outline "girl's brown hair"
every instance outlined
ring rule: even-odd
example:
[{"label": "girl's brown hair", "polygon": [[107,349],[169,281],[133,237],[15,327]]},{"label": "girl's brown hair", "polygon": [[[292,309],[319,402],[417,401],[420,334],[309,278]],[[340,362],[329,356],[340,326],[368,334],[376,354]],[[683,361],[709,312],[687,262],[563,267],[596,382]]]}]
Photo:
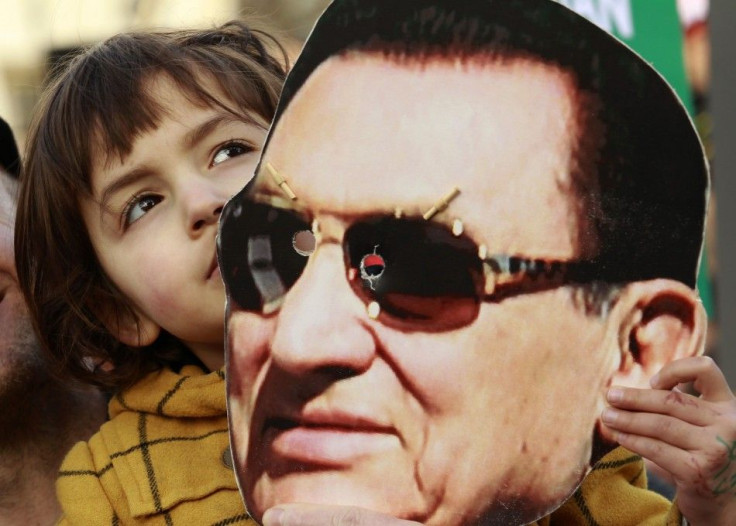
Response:
[{"label": "girl's brown hair", "polygon": [[[17,272],[40,342],[58,369],[88,383],[116,388],[130,385],[149,372],[181,360],[183,351],[166,334],[148,348],[133,348],[120,343],[106,328],[99,314],[103,310],[114,318],[134,317],[132,305],[104,274],[95,254],[79,209],[80,199],[92,197],[90,172],[94,155],[126,157],[136,137],[157,127],[164,112],[159,104],[147,91],[149,81],[154,75],[165,74],[194,104],[219,107],[254,125],[253,112],[268,122],[272,121],[289,61],[283,47],[269,34],[234,21],[213,30],[129,33],[117,35],[74,56],[51,73],[52,80],[39,103],[28,137],[27,155],[21,182],[15,235]],[[218,93],[227,94],[235,109],[218,100]],[[205,89],[214,84],[217,94]]]}]

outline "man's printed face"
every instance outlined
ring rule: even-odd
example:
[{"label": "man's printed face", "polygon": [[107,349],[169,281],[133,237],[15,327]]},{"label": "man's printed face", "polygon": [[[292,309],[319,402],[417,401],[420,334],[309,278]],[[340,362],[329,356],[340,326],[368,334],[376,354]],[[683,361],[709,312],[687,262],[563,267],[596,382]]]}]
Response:
[{"label": "man's printed face", "polygon": [[[466,235],[492,252],[566,261],[584,259],[593,248],[577,235],[581,229],[571,201],[571,149],[576,137],[574,91],[570,78],[553,67],[523,60],[473,63],[432,62],[422,66],[399,65],[367,54],[327,60],[306,82],[277,125],[261,164],[271,163],[298,197],[293,205],[309,211],[324,232],[306,266],[276,312],[266,315],[246,310],[231,300],[228,321],[230,417],[237,471],[249,510],[257,517],[274,504],[293,502],[358,505],[431,524],[518,523],[535,519],[561,503],[571,493],[589,468],[593,430],[603,405],[603,392],[618,359],[603,321],[585,315],[570,287],[559,287],[482,304],[475,320],[459,328],[432,332],[382,323],[350,287],[340,242],[345,228],[368,215],[396,213],[418,217],[456,186],[462,192],[433,221],[450,225],[460,219]],[[263,170],[251,191],[252,196],[284,195],[272,177]]]}]

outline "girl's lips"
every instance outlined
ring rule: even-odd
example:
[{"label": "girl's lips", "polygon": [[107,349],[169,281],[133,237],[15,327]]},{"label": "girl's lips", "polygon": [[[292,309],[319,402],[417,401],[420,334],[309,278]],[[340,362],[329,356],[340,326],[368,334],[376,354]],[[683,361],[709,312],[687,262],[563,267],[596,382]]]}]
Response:
[{"label": "girl's lips", "polygon": [[218,278],[219,280],[220,276],[220,273],[219,266],[216,265],[214,269],[212,270],[210,274],[209,279]]},{"label": "girl's lips", "polygon": [[219,279],[220,279],[220,271],[216,255],[213,259],[212,265],[210,267],[207,276],[207,280],[211,280],[215,277]]}]

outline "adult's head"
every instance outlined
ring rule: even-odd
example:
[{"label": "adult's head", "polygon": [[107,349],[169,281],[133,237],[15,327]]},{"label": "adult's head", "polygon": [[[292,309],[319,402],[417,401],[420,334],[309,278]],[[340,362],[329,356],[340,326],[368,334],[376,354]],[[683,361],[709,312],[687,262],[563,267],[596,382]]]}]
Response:
[{"label": "adult's head", "polygon": [[[43,368],[26,307],[18,283],[15,267],[13,241],[17,188],[17,178],[5,172],[0,166],[0,399],[5,409],[0,421],[6,431],[0,441],[0,451],[6,452],[23,442],[17,438],[18,432],[25,439],[25,426],[18,426],[20,414],[14,410],[21,403],[24,411],[28,409],[24,401],[28,393],[27,385]],[[12,140],[12,136],[7,136],[2,139],[3,146]]]},{"label": "adult's head", "polygon": [[[70,384],[62,385],[53,378],[40,350],[20,288],[15,267],[13,240],[17,192],[17,174],[7,173],[0,166],[0,408],[0,428],[4,431],[0,435],[0,524],[48,523],[56,519],[59,512],[54,490],[54,483],[62,457],[74,442],[87,438],[104,421],[104,400],[101,393]],[[4,152],[16,152],[2,158],[3,166],[18,167],[21,163],[11,134],[0,137],[0,148]],[[6,123],[0,119],[0,127]]]},{"label": "adult's head", "polygon": [[[149,207],[167,189],[180,186],[161,182],[169,175],[195,182],[192,173],[212,173],[217,147],[204,143],[220,137],[220,149],[236,138],[226,125],[238,122],[257,131],[246,152],[257,150],[276,106],[286,68],[284,52],[270,35],[235,21],[213,29],[119,34],[86,49],[59,66],[45,92],[30,130],[25,175],[21,186],[17,241],[18,274],[42,342],[55,362],[85,382],[112,387],[127,386],[154,369],[183,360],[179,347],[171,342],[171,334],[187,342],[169,318],[180,319],[197,334],[188,339],[205,342],[216,354],[221,352],[223,288],[213,279],[205,292],[204,280],[193,281],[213,266],[215,222],[225,200],[247,179],[249,170],[230,180],[232,188],[222,189],[223,178],[209,179],[217,188],[219,203],[211,205],[205,227],[207,245],[181,256],[191,245],[192,235],[174,239],[164,227],[123,249],[120,209],[152,194],[143,207]],[[165,194],[181,206],[175,210],[177,235],[192,222],[185,215],[207,197],[203,190],[188,192],[189,187]],[[175,280],[179,295],[169,286],[168,295],[183,299],[175,309],[161,290]],[[192,162],[184,168],[175,164],[185,157]],[[202,160],[194,145],[207,150]],[[186,317],[196,310],[197,324]],[[153,313],[152,303],[167,314]],[[112,368],[89,366],[108,362]],[[184,153],[173,151],[174,140]],[[184,313],[184,303],[194,309]],[[102,195],[105,188],[117,190]]]},{"label": "adult's head", "polygon": [[[684,109],[661,77],[639,57],[592,24],[554,2],[500,0],[383,2],[354,0],[334,3],[320,19],[287,81],[256,178],[226,208],[221,226],[221,265],[229,296],[228,328],[231,426],[237,467],[246,502],[256,516],[279,502],[305,502],[359,505],[433,524],[528,522],[550,511],[570,495],[595,460],[610,446],[598,420],[608,385],[642,385],[667,360],[699,352],[704,329],[702,312],[693,289],[702,234],[707,178],[701,147]],[[315,233],[316,248],[307,260],[292,248],[292,237],[301,229]]]},{"label": "adult's head", "polygon": [[[11,129],[4,120],[0,118],[0,150],[2,154],[0,161],[0,280],[0,325],[3,329],[0,339],[0,367],[4,378],[7,371],[15,369],[14,364],[22,363],[25,354],[16,350],[20,347],[26,347],[19,342],[31,339],[32,332],[28,326],[26,310],[17,282],[14,259],[13,238],[16,205],[17,173],[10,169],[21,165],[16,144]],[[1,385],[6,386],[9,382],[3,381]]]},{"label": "adult's head", "polygon": [[9,169],[20,164],[18,152],[11,130],[4,120],[0,119],[0,144],[3,154],[0,170],[0,400],[4,409],[0,421],[5,432],[0,440],[0,451],[7,455],[23,447],[23,443],[28,441],[35,430],[24,424],[23,420],[32,421],[27,414],[29,393],[48,380],[19,285],[15,268],[13,239],[17,193],[17,174]]}]

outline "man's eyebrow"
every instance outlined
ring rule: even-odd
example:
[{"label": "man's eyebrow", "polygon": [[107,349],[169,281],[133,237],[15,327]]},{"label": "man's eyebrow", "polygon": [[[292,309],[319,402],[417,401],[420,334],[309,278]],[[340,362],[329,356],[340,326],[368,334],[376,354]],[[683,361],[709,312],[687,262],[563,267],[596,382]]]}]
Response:
[{"label": "man's eyebrow", "polygon": [[218,114],[200,124],[185,134],[183,144],[188,149],[190,149],[203,140],[223,124],[238,123],[242,121],[232,114],[226,113],[218,113]]}]

